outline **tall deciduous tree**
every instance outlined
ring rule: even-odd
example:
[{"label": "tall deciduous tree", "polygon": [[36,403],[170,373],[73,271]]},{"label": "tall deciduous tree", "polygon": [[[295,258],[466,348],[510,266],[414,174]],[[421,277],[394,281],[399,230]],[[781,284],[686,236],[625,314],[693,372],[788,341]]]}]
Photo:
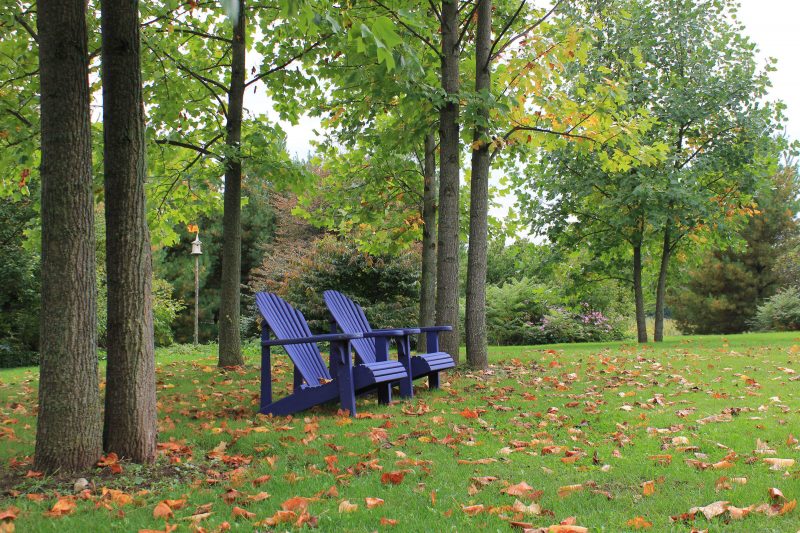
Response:
[{"label": "tall deciduous tree", "polygon": [[[436,141],[435,134],[427,133],[424,140],[424,158],[423,175],[424,183],[422,216],[423,220],[423,231],[420,288],[420,302],[419,323],[424,326],[431,326],[435,324],[436,266],[436,258],[437,250],[436,233],[438,180],[436,169]],[[419,335],[418,346],[424,346],[424,335]]]},{"label": "tall deciduous tree", "polygon": [[145,131],[140,58],[139,13],[137,0],[101,0],[103,110],[107,285],[108,312],[107,317],[107,346],[108,356],[104,422],[104,449],[137,462],[148,463],[154,461],[156,452],[157,423],[153,316],[152,305],[152,262],[145,196],[146,166]]},{"label": "tall deciduous tree", "polygon": [[[486,329],[485,290],[487,267],[488,233],[488,215],[490,155],[489,142],[486,138],[490,116],[490,108],[484,103],[477,111],[473,137],[472,166],[470,185],[470,210],[468,264],[467,270],[465,327],[467,358],[470,366],[477,368],[484,368],[488,366],[488,359]],[[475,45],[475,88],[478,98],[488,102],[491,89],[492,7],[492,0],[477,0],[476,14],[477,18]]]},{"label": "tall deciduous tree", "polygon": [[459,231],[460,153],[461,149],[459,135],[460,131],[459,74],[460,48],[459,27],[459,8],[457,0],[442,0],[439,16],[441,27],[441,85],[444,92],[444,99],[439,110],[440,168],[436,291],[436,323],[452,325],[453,331],[441,333],[440,347],[458,362],[460,325],[459,320]]},{"label": "tall deciduous tree", "polygon": [[246,69],[246,35],[245,0],[236,0],[237,5],[236,16],[232,19],[233,25],[231,56],[230,82],[228,88],[228,101],[226,131],[227,156],[225,163],[225,177],[223,227],[222,273],[219,325],[219,366],[232,366],[241,365],[244,361],[241,352],[240,327],[241,257],[241,195],[242,167],[240,149],[241,140]]},{"label": "tall deciduous tree", "polygon": [[39,403],[34,467],[40,470],[74,472],[93,466],[100,454],[102,441],[97,354],[94,219],[92,185],[86,3],[81,0],[40,0],[38,4],[39,67],[41,95],[41,146],[42,280]]}]

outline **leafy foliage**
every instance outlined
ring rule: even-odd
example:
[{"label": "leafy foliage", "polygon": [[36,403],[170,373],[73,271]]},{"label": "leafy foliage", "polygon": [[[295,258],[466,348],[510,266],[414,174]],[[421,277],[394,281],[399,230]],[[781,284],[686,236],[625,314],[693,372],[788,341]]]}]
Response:
[{"label": "leafy foliage", "polygon": [[800,235],[800,225],[794,216],[800,209],[798,198],[799,186],[796,171],[789,166],[767,181],[756,197],[757,210],[738,234],[740,243],[711,251],[682,278],[675,279],[679,284],[672,290],[668,301],[674,317],[683,331],[697,333],[732,333],[746,331],[756,312],[756,306],[786,284],[796,283],[784,270],[791,268],[792,262],[788,255],[792,250],[792,244]]},{"label": "leafy foliage", "polygon": [[796,331],[800,330],[800,287],[786,287],[785,288],[769,298],[759,306],[751,323],[754,329],[764,331]]},{"label": "leafy foliage", "polygon": [[9,201],[0,203],[0,367],[21,366],[38,363],[39,321],[39,256],[25,247],[25,234],[36,222],[31,198],[24,198],[18,201]]},{"label": "leafy foliage", "polygon": [[[395,327],[409,327],[417,324],[419,285],[419,252],[408,250],[394,256],[382,256],[372,255],[359,251],[355,245],[331,236],[324,236],[305,243],[303,249],[288,257],[284,254],[267,254],[262,265],[253,271],[252,291],[273,291],[293,304],[304,314],[313,333],[329,331],[329,315],[321,294],[326,290],[333,289],[342,292],[361,305],[374,328]],[[274,268],[277,262],[282,264],[280,269]]]}]

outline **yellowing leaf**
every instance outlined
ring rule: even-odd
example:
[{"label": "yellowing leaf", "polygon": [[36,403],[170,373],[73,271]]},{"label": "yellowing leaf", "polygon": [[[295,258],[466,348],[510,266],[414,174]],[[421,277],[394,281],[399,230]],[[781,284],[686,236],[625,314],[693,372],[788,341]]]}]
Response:
[{"label": "yellowing leaf", "polygon": [[348,513],[356,511],[358,509],[358,505],[352,503],[347,500],[344,500],[339,504],[338,509],[339,513]]}]

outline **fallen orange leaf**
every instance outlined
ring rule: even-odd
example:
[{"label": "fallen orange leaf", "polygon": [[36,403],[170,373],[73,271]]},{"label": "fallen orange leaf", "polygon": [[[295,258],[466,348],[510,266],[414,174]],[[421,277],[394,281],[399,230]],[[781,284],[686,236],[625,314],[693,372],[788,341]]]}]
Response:
[{"label": "fallen orange leaf", "polygon": [[171,508],[163,501],[158,503],[155,507],[153,511],[153,517],[158,519],[159,518],[168,519],[173,516],[173,512]]},{"label": "fallen orange leaf", "polygon": [[381,477],[381,482],[384,484],[394,484],[396,485],[401,483],[406,473],[405,471],[393,471],[391,472],[383,473]]},{"label": "fallen orange leaf", "polygon": [[484,511],[485,508],[483,504],[476,504],[478,505],[466,506],[462,506],[462,511],[466,514],[470,516],[474,516]]},{"label": "fallen orange leaf", "polygon": [[232,509],[232,517],[242,517],[247,519],[251,519],[255,518],[256,514],[248,511],[235,505]]},{"label": "fallen orange leaf", "polygon": [[640,529],[649,528],[653,526],[653,524],[642,517],[638,516],[634,518],[627,521],[626,525],[635,529]]}]

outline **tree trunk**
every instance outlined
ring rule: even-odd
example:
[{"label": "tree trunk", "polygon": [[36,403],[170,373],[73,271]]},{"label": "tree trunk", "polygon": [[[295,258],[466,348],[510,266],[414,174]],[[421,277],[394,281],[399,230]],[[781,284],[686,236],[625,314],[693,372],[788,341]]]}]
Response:
[{"label": "tree trunk", "polygon": [[[482,369],[488,367],[485,306],[487,262],[488,216],[488,185],[490,158],[486,127],[479,122],[475,127],[473,139],[478,145],[473,144],[470,201],[469,240],[466,297],[465,333],[468,365],[473,368]],[[475,83],[476,93],[481,97],[491,91],[490,62],[492,11],[492,0],[477,0],[476,57],[476,78]],[[488,123],[490,110],[484,105],[477,112],[479,118]]]},{"label": "tree trunk", "polygon": [[[436,154],[435,133],[429,133],[425,135],[424,146],[424,161],[423,228],[420,304],[420,311],[419,324],[425,326],[431,326],[435,324],[436,272],[436,214],[437,208],[436,201],[437,193]],[[420,334],[418,341],[418,350],[422,350],[426,345],[426,334]]]},{"label": "tree trunk", "polygon": [[668,221],[665,225],[661,262],[660,266],[657,284],[654,332],[654,341],[659,342],[663,342],[665,294],[667,273],[672,250],[670,225]]},{"label": "tree trunk", "polygon": [[648,343],[646,324],[646,317],[644,305],[644,298],[642,284],[642,270],[641,243],[633,246],[633,284],[635,303],[636,322],[637,330],[637,340],[641,343]]},{"label": "tree trunk", "polygon": [[155,461],[157,434],[156,388],[152,304],[152,259],[146,213],[145,182],[146,178],[144,124],[141,81],[138,4],[136,0],[101,0],[103,110],[107,283],[108,305],[107,322],[108,355],[104,423],[104,449],[139,463],[149,463]]},{"label": "tree trunk", "polygon": [[236,366],[245,363],[241,354],[240,325],[241,257],[241,193],[242,167],[239,151],[240,147],[245,81],[245,0],[239,0],[238,18],[234,26],[232,44],[232,64],[226,127],[226,143],[230,151],[226,157],[223,226],[223,246],[221,294],[219,325],[219,366]]},{"label": "tree trunk", "polygon": [[39,64],[41,99],[41,221],[42,225],[40,343],[40,373],[34,469],[47,472],[75,472],[91,468],[100,456],[102,439],[97,354],[94,209],[92,188],[90,102],[86,18],[86,2],[81,0],[38,0],[37,5],[39,41]]},{"label": "tree trunk", "polygon": [[441,69],[442,85],[448,99],[440,109],[440,178],[437,265],[437,279],[436,320],[438,324],[451,325],[454,331],[441,333],[440,347],[458,362],[459,358],[459,240],[459,197],[460,177],[459,158],[460,154],[459,131],[459,103],[458,99],[459,85],[458,2],[454,0],[443,0],[441,12],[442,24],[442,52]]}]

